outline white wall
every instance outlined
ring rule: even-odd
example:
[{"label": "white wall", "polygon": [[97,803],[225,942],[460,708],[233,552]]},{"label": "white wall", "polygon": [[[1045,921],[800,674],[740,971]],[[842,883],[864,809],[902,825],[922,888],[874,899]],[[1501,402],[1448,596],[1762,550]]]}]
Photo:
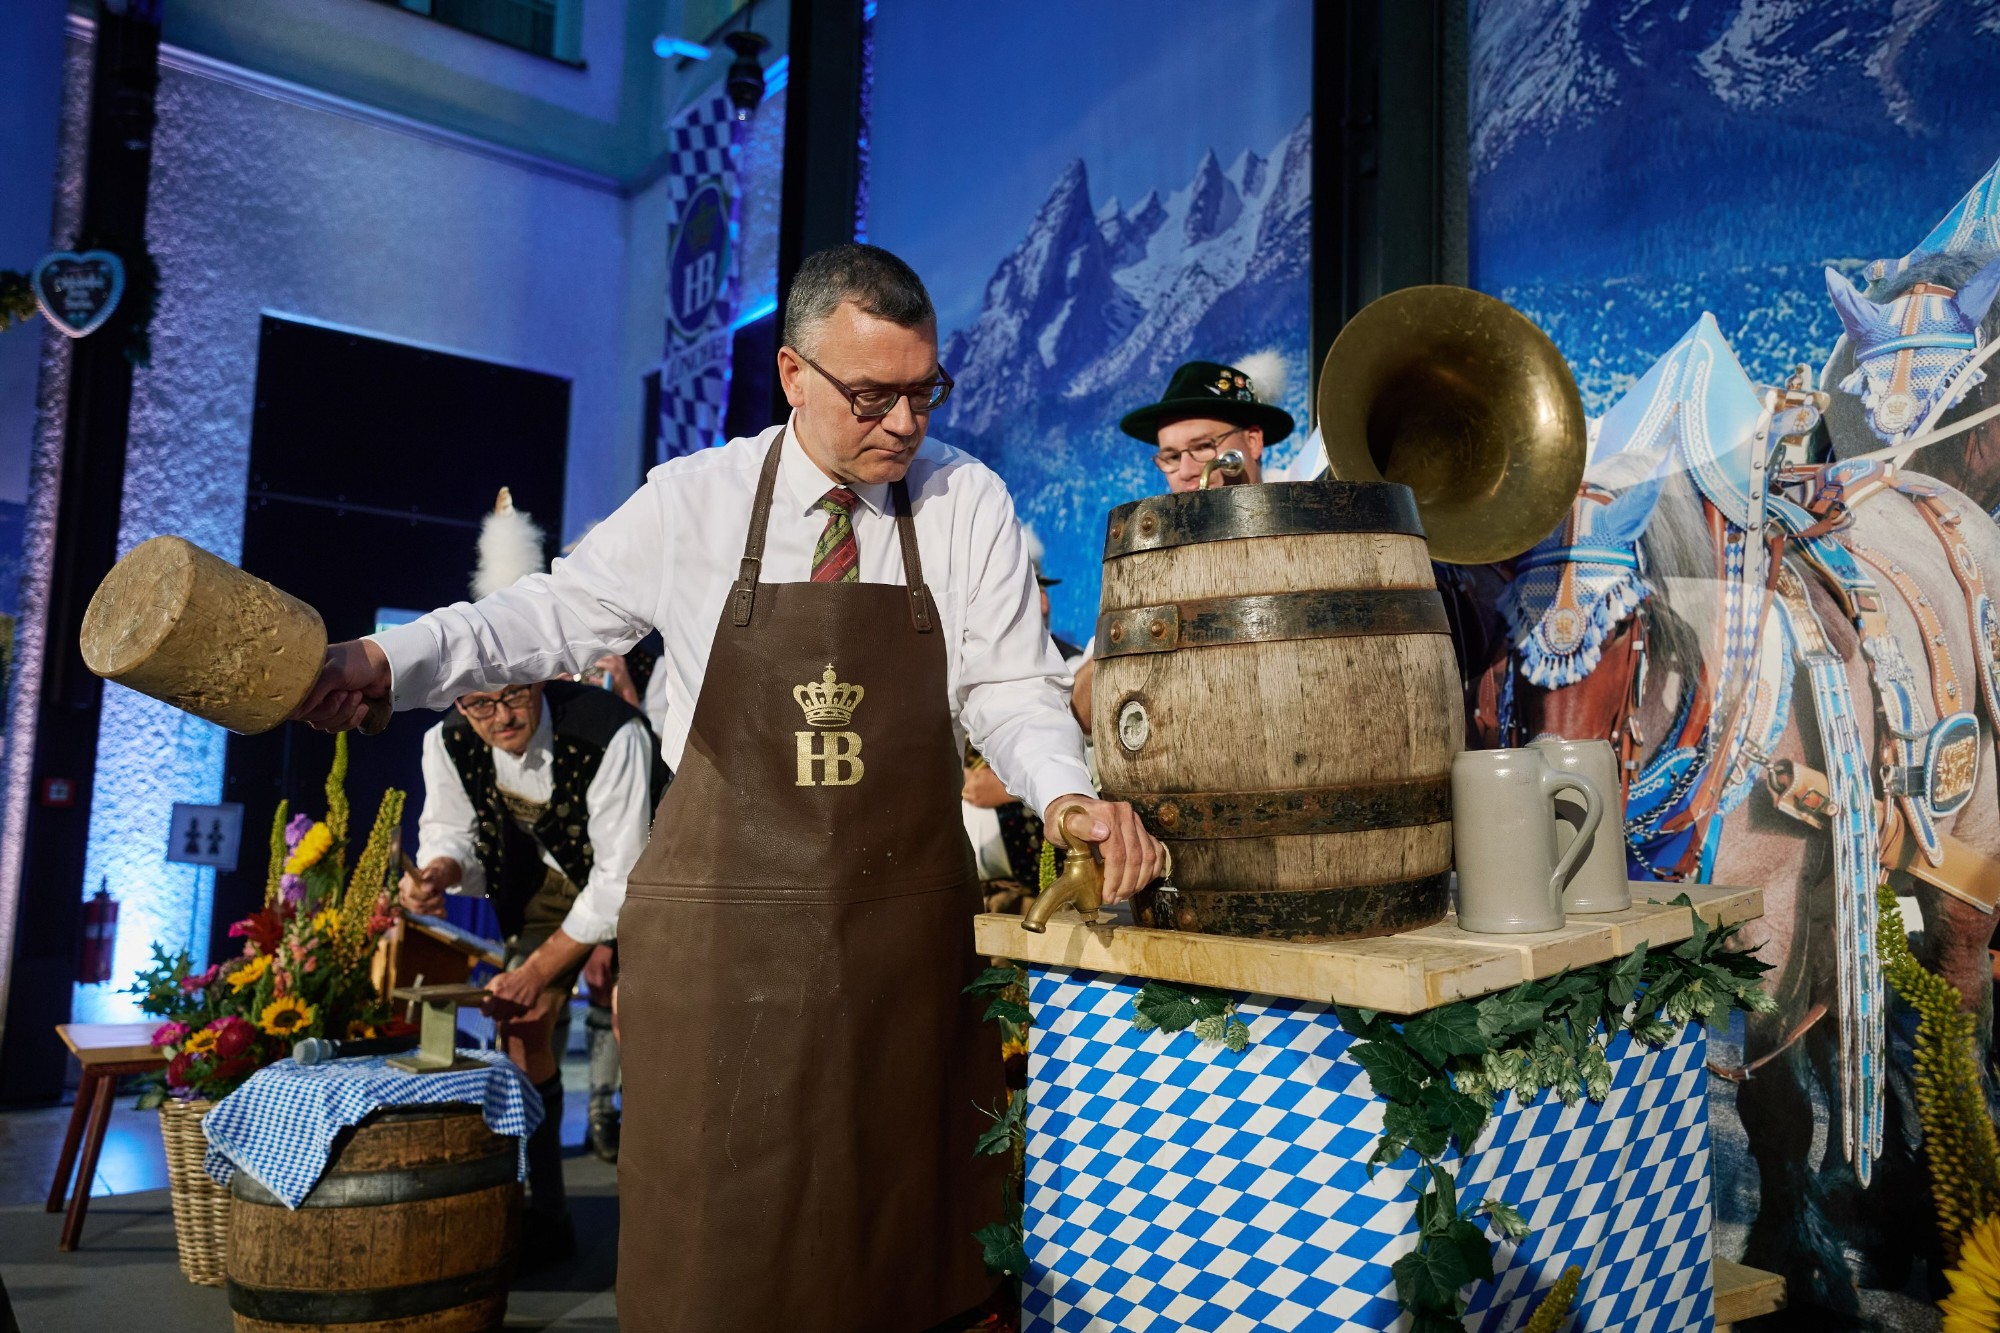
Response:
[{"label": "white wall", "polygon": [[[152,174],[150,242],[163,276],[151,367],[136,376],[119,551],[160,533],[178,533],[232,561],[240,554],[260,319],[271,311],[568,377],[572,388],[565,531],[572,534],[622,501],[639,476],[638,373],[657,350],[656,258],[648,252],[644,285],[627,280],[629,203],[589,178],[350,112],[256,91],[256,80],[201,70],[202,62],[170,58],[162,72]],[[220,730],[123,689],[105,691],[85,886],[105,880],[123,904],[115,972],[122,978],[144,962],[150,942],[205,941],[210,873],[162,862],[171,802],[219,800],[224,746]],[[127,1012],[114,986],[78,989],[78,1019],[99,1021]],[[477,439],[438,440],[477,466]],[[651,252],[663,244],[637,239],[629,247]],[[659,230],[649,216],[639,237]]]}]

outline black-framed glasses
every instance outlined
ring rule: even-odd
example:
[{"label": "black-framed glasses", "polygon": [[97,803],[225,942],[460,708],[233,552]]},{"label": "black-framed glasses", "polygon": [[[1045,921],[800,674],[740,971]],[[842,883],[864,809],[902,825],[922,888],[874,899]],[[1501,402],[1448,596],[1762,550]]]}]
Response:
[{"label": "black-framed glasses", "polygon": [[1178,470],[1183,459],[1191,459],[1198,464],[1203,464],[1213,459],[1220,450],[1223,442],[1232,436],[1243,432],[1246,428],[1239,426],[1209,439],[1178,450],[1158,450],[1154,455],[1154,462],[1163,473],[1172,474]]},{"label": "black-framed glasses", "polygon": [[492,697],[465,697],[456,702],[459,711],[472,720],[483,721],[490,719],[502,705],[515,714],[525,713],[534,696],[534,688],[530,686],[513,686]]},{"label": "black-framed glasses", "polygon": [[848,402],[855,418],[862,420],[878,420],[892,412],[900,400],[907,397],[913,413],[926,414],[943,405],[956,382],[939,366],[935,381],[899,388],[881,387],[852,388],[832,375],[810,358],[792,348],[798,357],[825,378]]}]

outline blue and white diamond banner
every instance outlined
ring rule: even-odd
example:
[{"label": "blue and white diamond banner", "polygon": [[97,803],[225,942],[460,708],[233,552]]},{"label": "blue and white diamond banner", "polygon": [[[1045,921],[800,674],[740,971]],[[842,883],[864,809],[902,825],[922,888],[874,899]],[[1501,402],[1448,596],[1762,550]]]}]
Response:
[{"label": "blue and white diamond banner", "polygon": [[737,177],[734,138],[737,122],[727,97],[719,93],[695,103],[673,119],[670,126],[669,195],[674,217],[668,252],[665,344],[660,381],[660,462],[721,442],[728,397],[736,292]]},{"label": "blue and white diamond banner", "polygon": [[[1237,997],[1253,1041],[1245,1052],[1130,1025],[1137,980],[1059,969],[1032,968],[1025,1228],[1029,1270],[1023,1294],[1024,1333],[1197,1329],[1373,1333],[1407,1326],[1395,1299],[1391,1264],[1415,1246],[1413,1156],[1368,1176],[1383,1109],[1328,1007],[1264,996]],[[1464,1327],[1484,1333],[1510,1333],[1571,1263],[1584,1274],[1570,1328],[1583,1333],[1676,1333],[1713,1328],[1710,1174],[1704,1031],[1690,1026],[1676,1044],[1657,1051],[1618,1036],[1607,1051],[1614,1081],[1606,1101],[1566,1106],[1549,1094],[1525,1108],[1509,1095],[1467,1162],[1451,1161],[1463,1204],[1493,1196],[1517,1206],[1534,1230],[1524,1242],[1496,1246],[1494,1281],[1474,1285]]]}]

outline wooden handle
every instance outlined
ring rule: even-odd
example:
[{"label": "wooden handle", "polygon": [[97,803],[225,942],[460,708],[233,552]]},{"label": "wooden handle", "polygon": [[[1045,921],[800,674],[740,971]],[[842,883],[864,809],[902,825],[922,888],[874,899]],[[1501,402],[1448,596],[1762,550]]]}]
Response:
[{"label": "wooden handle", "polygon": [[359,728],[364,735],[377,735],[386,730],[393,718],[393,702],[386,697],[367,699],[367,712]]}]

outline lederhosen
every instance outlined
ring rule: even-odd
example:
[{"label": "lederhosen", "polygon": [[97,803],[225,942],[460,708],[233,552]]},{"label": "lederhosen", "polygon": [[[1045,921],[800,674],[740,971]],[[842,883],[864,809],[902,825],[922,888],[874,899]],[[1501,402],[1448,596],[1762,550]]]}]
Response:
[{"label": "lederhosen", "polygon": [[907,485],[892,488],[907,584],[758,582],[783,431],[764,459],[739,576],[720,618],[682,761],[630,882],[621,928],[625,1127],[619,1167],[621,1221],[618,1308],[621,1329],[684,1333],[914,1333],[969,1308],[990,1291],[971,1232],[1001,1215],[1001,1159],[971,1157],[986,1107],[1004,1098],[997,1041],[961,989],[977,970],[969,928],[978,897],[957,803],[963,777],[947,701],[945,636],[922,574]]}]

